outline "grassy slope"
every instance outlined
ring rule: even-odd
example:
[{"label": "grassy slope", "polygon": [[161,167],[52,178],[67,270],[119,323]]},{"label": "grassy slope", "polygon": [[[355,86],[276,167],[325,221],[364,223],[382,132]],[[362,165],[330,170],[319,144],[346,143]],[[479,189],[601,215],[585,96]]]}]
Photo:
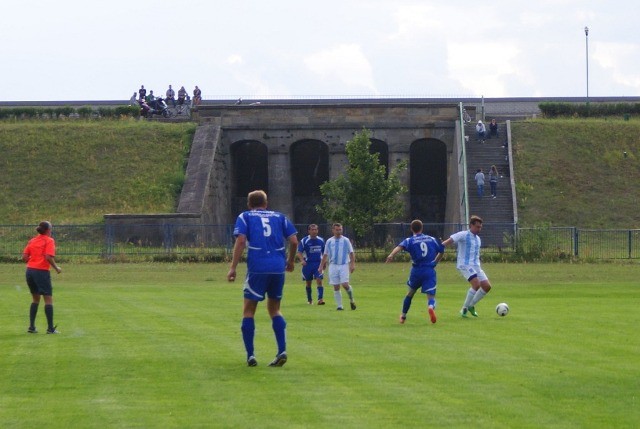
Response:
[{"label": "grassy slope", "polygon": [[[184,160],[194,128],[194,124],[165,124],[136,121],[67,122],[0,122],[0,187],[0,223],[9,224],[34,223],[45,218],[57,223],[99,223],[104,213],[146,213],[174,211],[177,193],[182,183]],[[640,194],[636,185],[640,181],[640,121],[559,119],[512,122],[520,224],[527,226],[544,224],[600,228],[640,228],[636,207]]]},{"label": "grassy slope", "polygon": [[[640,121],[630,121],[595,119],[587,120],[559,119],[518,122],[512,124],[512,135],[514,152],[520,223],[524,225],[550,224],[556,226],[575,226],[585,228],[640,228],[640,221],[637,215],[637,206],[640,195],[638,187],[640,180]],[[629,156],[624,157],[625,150]]]},{"label": "grassy slope", "polygon": [[184,179],[184,163],[195,128],[194,124],[166,124],[126,120],[120,121],[26,122],[0,123],[0,151],[3,155],[0,161],[0,224],[32,224],[44,219],[63,224],[100,222],[104,213],[131,213],[174,212],[176,204],[176,197]]}]

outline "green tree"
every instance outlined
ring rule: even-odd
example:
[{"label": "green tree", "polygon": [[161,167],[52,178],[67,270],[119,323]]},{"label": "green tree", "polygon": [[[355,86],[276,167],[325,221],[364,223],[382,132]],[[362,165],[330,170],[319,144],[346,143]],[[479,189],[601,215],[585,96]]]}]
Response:
[{"label": "green tree", "polygon": [[356,134],[346,145],[346,152],[349,164],[348,169],[336,179],[328,181],[320,186],[320,190],[323,197],[322,203],[316,208],[322,216],[332,222],[340,222],[349,226],[353,229],[357,237],[363,237],[370,233],[375,223],[389,222],[402,215],[404,210],[400,196],[408,190],[402,185],[399,176],[407,167],[406,162],[401,162],[390,171],[387,178],[385,166],[380,164],[378,153],[370,154],[370,132],[364,128],[363,131]]}]

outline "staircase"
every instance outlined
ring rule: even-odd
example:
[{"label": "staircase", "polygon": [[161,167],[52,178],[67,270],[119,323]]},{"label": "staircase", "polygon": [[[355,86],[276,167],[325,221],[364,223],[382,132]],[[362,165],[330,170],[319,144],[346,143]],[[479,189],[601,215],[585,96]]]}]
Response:
[{"label": "staircase", "polygon": [[[514,214],[513,209],[513,198],[510,181],[506,142],[506,127],[504,123],[498,123],[498,137],[486,138],[484,143],[478,141],[474,122],[465,125],[465,136],[469,136],[465,146],[467,165],[467,191],[469,198],[469,215],[476,215],[482,217],[484,227],[481,234],[483,245],[492,245],[500,247],[504,244],[504,235],[513,233]],[[499,175],[497,187],[497,195],[495,199],[491,197],[489,178],[489,172],[492,165],[496,165]],[[480,167],[485,175],[484,196],[478,197],[477,186],[474,176]],[[489,130],[488,124],[486,124],[488,136]]]}]

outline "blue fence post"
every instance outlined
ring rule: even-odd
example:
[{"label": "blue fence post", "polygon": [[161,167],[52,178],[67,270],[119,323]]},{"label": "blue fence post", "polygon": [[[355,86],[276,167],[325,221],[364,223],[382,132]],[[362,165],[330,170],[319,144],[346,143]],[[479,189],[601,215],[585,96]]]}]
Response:
[{"label": "blue fence post", "polygon": [[577,227],[573,227],[573,231],[574,251],[574,256],[577,257],[579,256],[579,231]]},{"label": "blue fence post", "polygon": [[631,259],[632,257],[632,230],[628,230],[628,258]]}]

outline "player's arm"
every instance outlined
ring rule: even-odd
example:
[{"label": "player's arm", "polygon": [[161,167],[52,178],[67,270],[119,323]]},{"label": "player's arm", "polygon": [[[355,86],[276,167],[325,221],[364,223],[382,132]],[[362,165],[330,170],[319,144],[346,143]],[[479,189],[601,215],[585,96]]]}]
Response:
[{"label": "player's arm", "polygon": [[304,256],[302,252],[298,251],[296,254],[297,259],[300,264],[304,266],[305,264],[306,266],[306,260],[305,262]]},{"label": "player's arm", "polygon": [[60,267],[59,267],[55,261],[55,260],[54,256],[49,255],[45,255],[45,258],[56,271],[59,275],[62,271]]},{"label": "player's arm", "polygon": [[321,275],[326,267],[326,266],[328,259],[328,254],[324,252],[318,271]]},{"label": "player's arm", "polygon": [[405,249],[401,246],[399,245],[395,247],[387,257],[386,259],[386,263],[388,263],[392,261],[395,255]]},{"label": "player's arm", "polygon": [[294,270],[295,258],[297,251],[298,246],[298,242],[296,234],[293,234],[288,237],[289,245],[288,259],[287,262],[286,271],[290,272]]},{"label": "player's arm", "polygon": [[445,248],[453,244],[454,242],[452,237],[449,237],[449,238],[442,242],[442,244]]},{"label": "player's arm", "polygon": [[246,246],[246,236],[240,233],[236,238],[234,246],[232,260],[227,276],[228,281],[234,281],[236,277],[236,269],[242,255]]}]

